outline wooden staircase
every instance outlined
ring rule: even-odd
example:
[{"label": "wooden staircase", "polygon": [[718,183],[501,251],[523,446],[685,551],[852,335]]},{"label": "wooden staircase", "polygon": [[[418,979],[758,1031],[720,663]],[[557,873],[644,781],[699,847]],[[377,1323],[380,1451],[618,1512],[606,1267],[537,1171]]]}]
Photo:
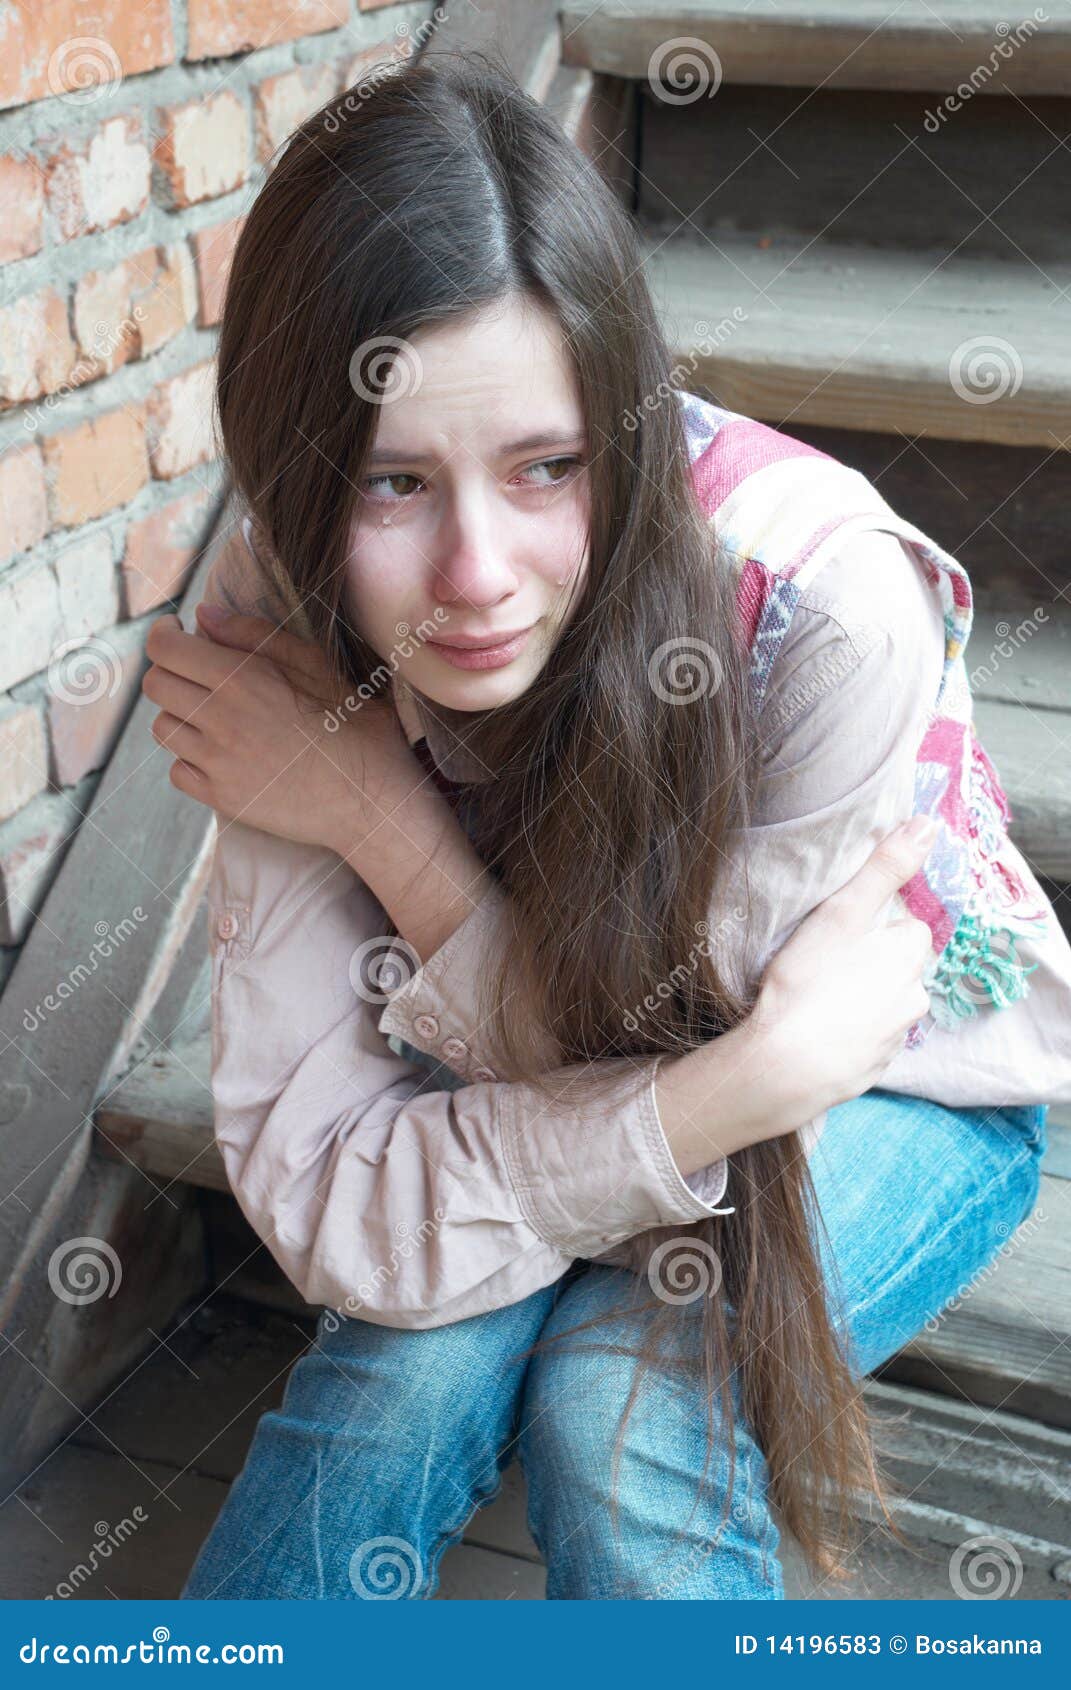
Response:
[{"label": "wooden staircase", "polygon": [[[1071,154],[1059,144],[1071,114],[1071,0],[1048,0],[1048,16],[934,130],[926,118],[1009,37],[1000,7],[988,0],[753,0],[749,3],[606,0],[599,7],[563,8],[528,54],[529,85],[604,170],[637,218],[646,265],[685,388],[784,428],[865,470],[897,508],[958,554],[971,572],[978,609],[968,655],[980,735],[1010,795],[1014,837],[1065,916],[1071,872],[1071,619],[1065,452],[1071,435],[1071,234],[1065,221]],[[1071,1109],[1053,1113],[1038,1210],[963,1304],[889,1363],[871,1389],[882,1408],[902,1406],[914,1429],[896,1457],[913,1487],[902,1523],[926,1543],[960,1543],[969,1527],[1033,1545],[1031,1595],[1067,1596],[1071,1521],[1059,1470],[1071,1410]],[[177,1194],[198,1207],[207,1249],[207,1285],[312,1316],[232,1201],[212,1131],[208,949],[200,894],[208,813],[189,807],[167,847],[191,893],[165,951],[176,963],[152,976],[162,1016],[141,1003],[139,1025],[125,1042],[102,1040],[92,1154],[142,1176],[161,1215]],[[681,86],[652,86],[651,72],[692,58],[716,78],[717,91],[683,99]],[[126,733],[133,753],[149,754],[152,707],[142,700]],[[129,773],[127,804],[152,802],[161,780]],[[185,621],[200,596],[210,554],[187,593]],[[219,544],[234,517],[226,508],[216,533]],[[1039,605],[1046,615],[1018,635]]]}]

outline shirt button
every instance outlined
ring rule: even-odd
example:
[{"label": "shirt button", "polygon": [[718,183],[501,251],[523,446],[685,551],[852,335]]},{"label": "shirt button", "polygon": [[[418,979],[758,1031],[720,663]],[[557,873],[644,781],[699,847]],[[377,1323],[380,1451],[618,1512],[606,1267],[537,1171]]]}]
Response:
[{"label": "shirt button", "polygon": [[439,1021],[435,1016],[427,1014],[420,1014],[414,1018],[414,1028],[421,1036],[429,1039],[436,1036],[439,1031]]},{"label": "shirt button", "polygon": [[219,916],[216,925],[216,930],[219,937],[224,940],[228,940],[234,937],[238,930],[238,923],[236,918],[232,913],[228,912]]},{"label": "shirt button", "polygon": [[446,1056],[453,1058],[465,1057],[468,1053],[467,1047],[463,1041],[451,1035],[443,1041],[440,1048]]},{"label": "shirt button", "polygon": [[484,1066],[478,1066],[474,1072],[474,1079],[482,1081],[494,1081],[497,1077],[495,1072]]}]

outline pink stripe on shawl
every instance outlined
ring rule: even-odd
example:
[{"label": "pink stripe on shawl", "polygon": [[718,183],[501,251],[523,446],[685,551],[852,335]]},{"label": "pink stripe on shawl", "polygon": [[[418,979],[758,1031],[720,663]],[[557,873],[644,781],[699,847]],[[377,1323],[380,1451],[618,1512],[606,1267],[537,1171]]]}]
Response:
[{"label": "pink stripe on shawl", "polygon": [[713,516],[719,505],[753,473],[781,460],[802,456],[830,457],[822,452],[749,417],[723,423],[714,439],[691,466],[700,506],[708,516]]}]

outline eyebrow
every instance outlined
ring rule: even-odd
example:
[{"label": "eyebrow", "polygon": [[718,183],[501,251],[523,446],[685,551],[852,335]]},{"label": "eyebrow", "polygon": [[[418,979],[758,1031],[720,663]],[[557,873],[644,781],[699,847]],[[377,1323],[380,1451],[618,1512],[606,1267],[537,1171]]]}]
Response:
[{"label": "eyebrow", "polygon": [[[511,455],[554,447],[578,448],[584,444],[583,436],[567,429],[557,433],[552,432],[532,434],[502,444],[499,450],[501,455]],[[431,456],[403,447],[395,449],[378,449],[371,452],[366,461],[368,467],[403,460],[408,462],[424,464],[432,461]]]}]

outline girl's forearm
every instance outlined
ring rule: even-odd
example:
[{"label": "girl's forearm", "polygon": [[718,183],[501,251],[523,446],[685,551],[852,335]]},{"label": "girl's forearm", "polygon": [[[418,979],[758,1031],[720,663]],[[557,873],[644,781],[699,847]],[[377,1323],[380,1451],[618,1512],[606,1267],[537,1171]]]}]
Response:
[{"label": "girl's forearm", "polygon": [[726,1033],[695,1050],[662,1062],[655,1078],[656,1103],[667,1140],[681,1174],[689,1176],[720,1157],[799,1128],[820,1111],[796,1079],[801,1067],[783,1047],[775,1029],[761,1030],[751,1016]]},{"label": "girl's forearm", "polygon": [[[416,762],[377,792],[372,821],[341,853],[387,911],[398,931],[424,963],[442,947],[495,883],[443,795],[427,783]],[[678,1168],[686,1176],[737,1150],[799,1128],[819,1111],[797,1080],[801,1067],[782,1046],[776,1026],[763,1028],[751,1016],[735,1028],[693,1051],[661,1062],[654,1090],[661,1122]]]},{"label": "girl's forearm", "polygon": [[376,796],[375,812],[364,831],[341,853],[387,911],[402,938],[412,945],[423,964],[442,946],[493,886],[493,878],[470,842],[444,796],[427,782],[415,760],[412,772],[403,769],[396,781],[387,782]]}]

